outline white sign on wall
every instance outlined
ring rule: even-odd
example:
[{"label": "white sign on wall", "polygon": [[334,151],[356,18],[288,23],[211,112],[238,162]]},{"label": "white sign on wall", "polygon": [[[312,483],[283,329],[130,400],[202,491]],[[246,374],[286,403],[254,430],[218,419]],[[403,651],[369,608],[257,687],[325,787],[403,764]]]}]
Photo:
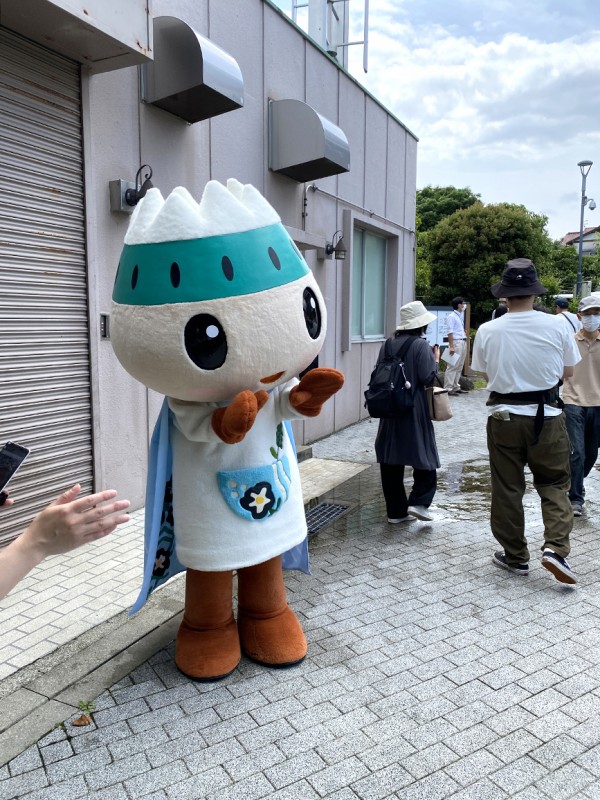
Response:
[{"label": "white sign on wall", "polygon": [[447,332],[446,317],[452,311],[452,307],[438,306],[433,307],[429,306],[426,310],[436,315],[436,319],[429,324],[425,336],[430,345],[447,345]]},{"label": "white sign on wall", "polygon": [[[452,307],[440,306],[428,306],[426,310],[436,315],[436,319],[428,325],[425,337],[431,345],[437,344],[441,347],[448,347],[447,330],[447,326],[446,321],[448,314],[453,311]],[[466,306],[461,315],[463,326],[465,323]]]}]

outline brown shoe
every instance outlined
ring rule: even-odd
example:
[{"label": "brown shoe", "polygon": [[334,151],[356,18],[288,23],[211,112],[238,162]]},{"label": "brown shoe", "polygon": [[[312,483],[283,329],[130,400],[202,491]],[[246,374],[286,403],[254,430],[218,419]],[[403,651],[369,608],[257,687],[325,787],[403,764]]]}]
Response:
[{"label": "brown shoe", "polygon": [[187,569],[186,581],[184,618],[177,633],[175,659],[178,669],[187,676],[198,681],[210,681],[222,679],[231,673],[237,666],[241,658],[240,643],[236,624],[232,610],[232,572],[204,572]]},{"label": "brown shoe", "polygon": [[287,603],[281,560],[279,556],[264,563],[238,570],[238,627],[242,651],[250,659],[261,664],[274,667],[287,667],[299,663],[305,658],[307,651],[307,643],[301,626],[296,616]]}]

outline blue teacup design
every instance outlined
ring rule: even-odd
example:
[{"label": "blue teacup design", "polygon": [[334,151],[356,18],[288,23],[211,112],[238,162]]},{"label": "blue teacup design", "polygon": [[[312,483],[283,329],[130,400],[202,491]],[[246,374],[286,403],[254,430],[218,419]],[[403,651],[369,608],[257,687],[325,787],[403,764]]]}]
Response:
[{"label": "blue teacup design", "polygon": [[222,471],[217,473],[218,486],[223,497],[230,508],[237,514],[250,521],[260,521],[277,512],[288,498],[291,481],[289,461],[286,455],[282,455],[269,465],[236,470]]}]

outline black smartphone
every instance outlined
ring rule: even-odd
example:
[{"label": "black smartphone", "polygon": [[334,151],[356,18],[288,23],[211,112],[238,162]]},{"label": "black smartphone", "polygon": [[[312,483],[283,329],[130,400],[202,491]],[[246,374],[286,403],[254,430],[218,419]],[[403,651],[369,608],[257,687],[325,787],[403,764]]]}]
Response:
[{"label": "black smartphone", "polygon": [[7,495],[3,490],[25,459],[29,454],[30,450],[22,445],[8,441],[0,450],[0,506],[6,501]]}]

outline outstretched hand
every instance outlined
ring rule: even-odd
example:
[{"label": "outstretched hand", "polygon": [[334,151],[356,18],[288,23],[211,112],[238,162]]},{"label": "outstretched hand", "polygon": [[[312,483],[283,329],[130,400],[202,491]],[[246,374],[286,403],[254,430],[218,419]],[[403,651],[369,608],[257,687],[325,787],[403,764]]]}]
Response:
[{"label": "outstretched hand", "polygon": [[236,395],[230,404],[225,408],[215,409],[211,421],[213,430],[222,441],[228,444],[235,444],[241,442],[252,427],[259,411],[268,400],[268,393],[262,389],[254,393],[249,390],[244,390]]},{"label": "outstretched hand", "polygon": [[115,500],[117,490],[106,490],[78,499],[81,488],[77,483],[38,514],[21,536],[0,552],[0,598],[4,597],[27,573],[48,556],[65,553],[109,534],[119,525],[131,519],[125,511],[130,505],[129,500]]},{"label": "outstretched hand", "polygon": [[36,516],[21,538],[40,551],[44,557],[70,551],[82,545],[103,537],[114,531],[117,526],[129,520],[129,514],[123,513],[130,505],[129,500],[117,500],[110,502],[118,495],[116,490],[105,490],[92,495],[77,499],[82,487],[77,484],[60,496]]},{"label": "outstretched hand", "polygon": [[344,375],[334,368],[316,368],[311,370],[302,378],[300,382],[290,393],[290,403],[295,410],[306,416],[311,417],[317,416],[321,412],[322,406],[331,396],[341,389],[344,383]]}]

